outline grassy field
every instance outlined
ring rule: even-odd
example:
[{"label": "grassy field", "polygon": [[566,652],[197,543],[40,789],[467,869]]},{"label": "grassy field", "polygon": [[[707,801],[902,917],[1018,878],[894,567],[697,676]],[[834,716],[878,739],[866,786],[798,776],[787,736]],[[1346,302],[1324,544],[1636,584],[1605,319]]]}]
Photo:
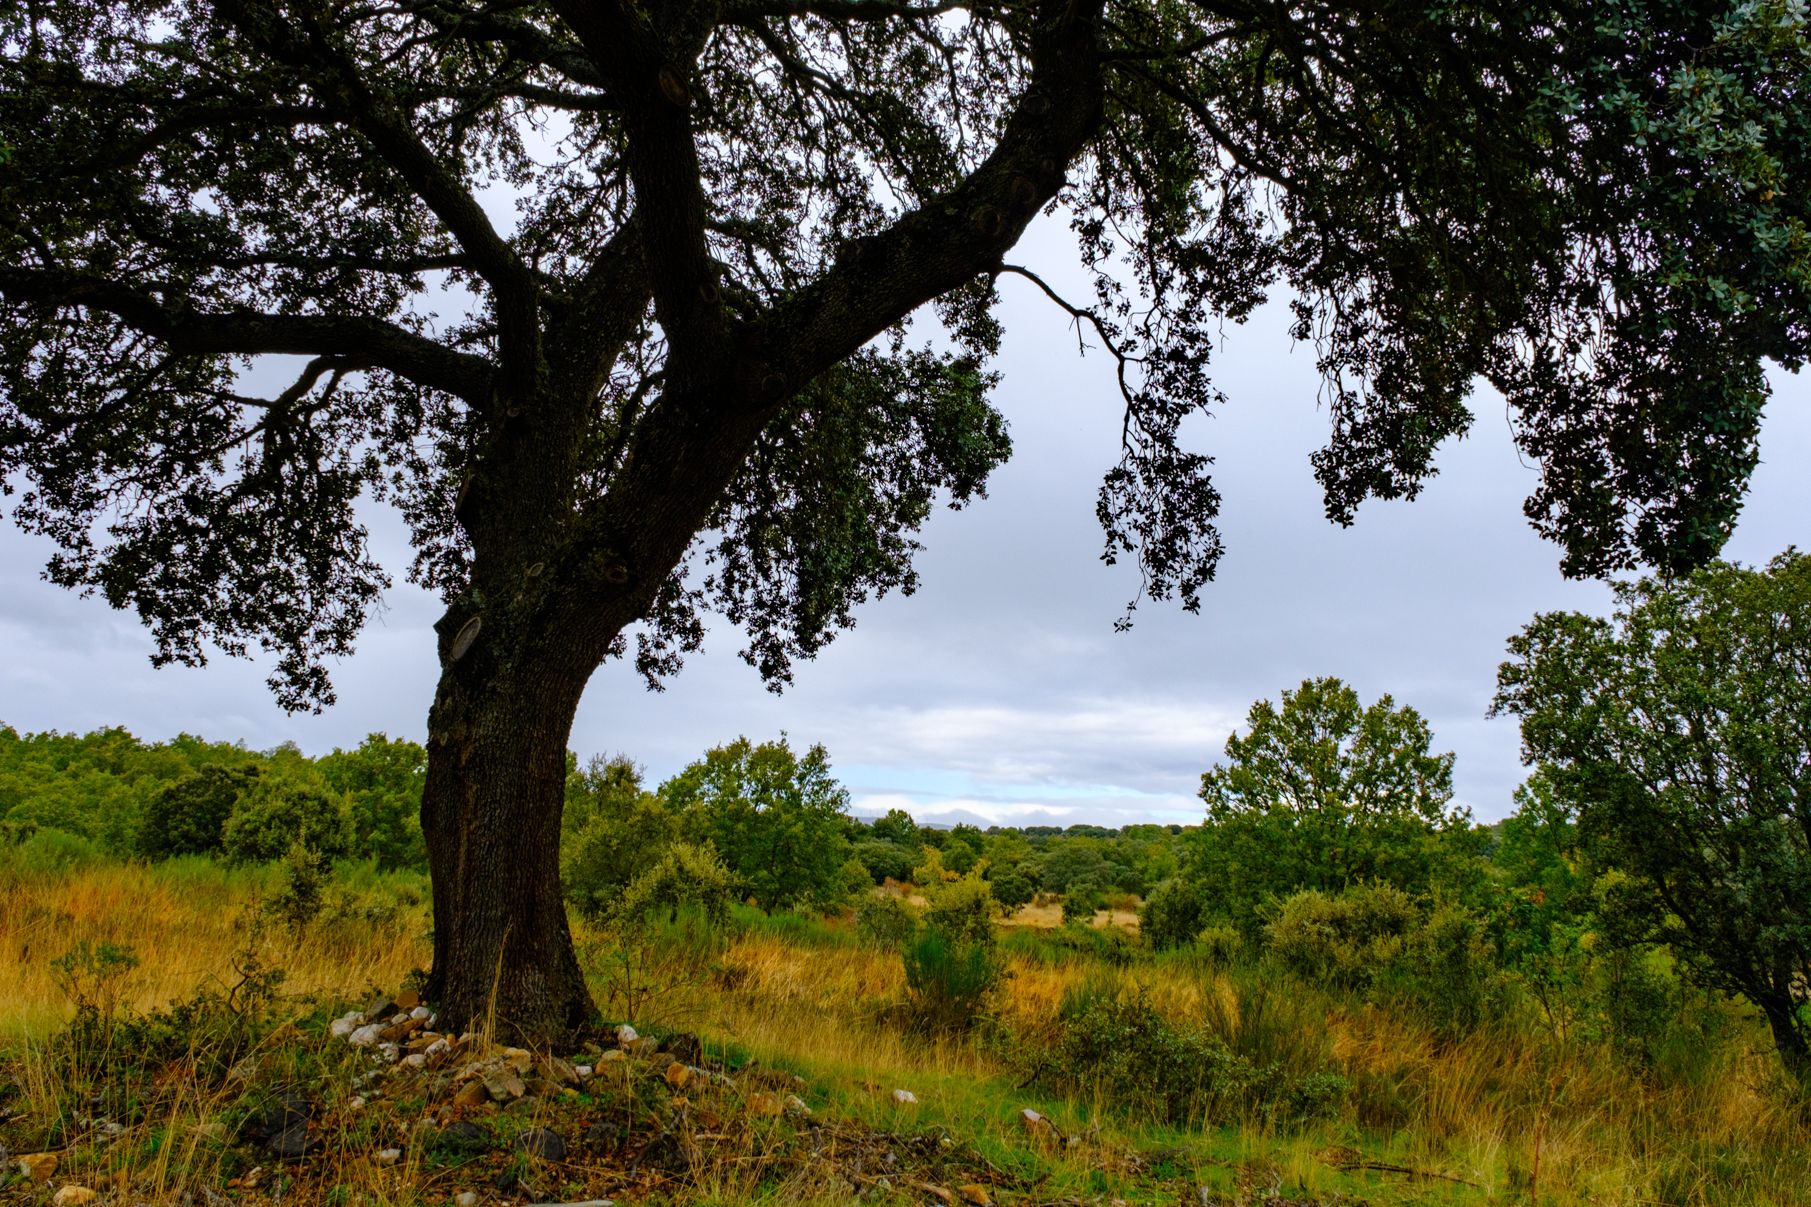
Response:
[{"label": "grassy field", "polygon": [[[1033,921],[1001,940],[1010,974],[984,1025],[961,1037],[932,1038],[909,1027],[899,954],[863,945],[848,922],[752,917],[701,944],[681,935],[577,932],[601,1007],[652,1037],[699,1036],[699,1067],[728,1076],[674,1085],[673,1056],[644,1049],[608,1063],[609,1040],[570,1057],[598,1063],[591,1080],[506,1104],[452,1106],[450,1088],[431,1079],[371,1079],[368,1058],[326,1035],[328,1019],[402,985],[429,958],[423,884],[373,875],[334,887],[322,916],[297,937],[258,916],[266,877],[181,859],[161,865],[105,864],[68,871],[13,868],[0,879],[0,1138],[12,1155],[52,1152],[57,1169],[37,1182],[9,1161],[0,1200],[48,1204],[65,1185],[94,1189],[118,1202],[287,1203],[442,1203],[467,1190],[483,1201],[842,1202],[1449,1204],[1803,1204],[1811,1201],[1811,1135],[1756,1023],[1722,1003],[1703,1043],[1644,1073],[1517,1020],[1444,1042],[1420,1021],[1242,970],[1070,943]],[[1037,1066],[1035,1042],[1081,992],[1136,998],[1176,1023],[1218,1035],[1261,1067],[1330,1069],[1346,1087],[1335,1106],[1306,1122],[1283,1124],[1227,1104],[1180,1121],[1142,1104],[1135,1065],[1127,1085],[1074,1083]],[[243,1139],[248,1121],[286,1089],[309,1097],[317,1153],[277,1162]],[[549,1126],[573,1143],[557,1162],[514,1153],[508,1141],[532,1126]],[[134,952],[137,966],[54,963],[83,943]],[[486,1137],[482,1153],[454,1153],[432,1140],[455,1122],[472,1122]],[[95,1005],[82,1044],[71,1041],[72,993]],[[796,1094],[811,1114],[772,1108],[779,1091]],[[1026,1107],[1050,1121],[1028,1131]]]}]

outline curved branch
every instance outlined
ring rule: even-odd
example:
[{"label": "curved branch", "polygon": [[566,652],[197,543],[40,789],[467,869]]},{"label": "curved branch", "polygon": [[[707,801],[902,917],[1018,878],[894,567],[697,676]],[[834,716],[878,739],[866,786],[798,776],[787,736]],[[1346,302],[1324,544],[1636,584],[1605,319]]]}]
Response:
[{"label": "curved branch", "polygon": [[349,366],[382,369],[420,385],[456,396],[477,407],[489,403],[494,369],[485,358],[457,351],[380,319],[348,315],[280,315],[243,311],[224,313],[196,312],[182,305],[165,303],[150,291],[75,272],[0,266],[0,294],[7,302],[93,309],[114,315],[135,330],[161,341],[173,351],[190,354],[287,354],[338,357]]}]

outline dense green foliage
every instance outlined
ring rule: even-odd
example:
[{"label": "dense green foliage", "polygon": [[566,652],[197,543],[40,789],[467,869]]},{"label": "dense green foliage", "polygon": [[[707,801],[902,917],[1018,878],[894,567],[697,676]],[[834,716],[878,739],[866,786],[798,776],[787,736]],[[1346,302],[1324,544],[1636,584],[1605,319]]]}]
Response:
[{"label": "dense green foliage", "polygon": [[1579,845],[1596,866],[1626,875],[1597,885],[1602,910],[1628,936],[1663,943],[1680,957],[1685,975],[1716,989],[1744,996],[1765,1013],[1783,1057],[1801,1079],[1811,1083],[1811,557],[1788,551],[1763,570],[1720,564],[1676,580],[1648,579],[1620,586],[1616,614],[1608,619],[1570,613],[1543,614],[1510,641],[1511,660],[1500,668],[1497,708],[1521,717],[1525,756],[1540,763],[1552,795],[1575,815]]},{"label": "dense green foliage", "polygon": [[260,753],[183,734],[167,742],[145,743],[118,727],[80,736],[51,733],[22,735],[0,725],[0,824],[12,828],[53,830],[86,839],[117,856],[139,855],[156,860],[186,854],[226,854],[230,831],[233,859],[260,862],[281,858],[302,829],[316,852],[374,862],[381,868],[425,868],[418,818],[424,751],[419,744],[374,733],[353,751],[337,750],[312,761],[291,746]]}]

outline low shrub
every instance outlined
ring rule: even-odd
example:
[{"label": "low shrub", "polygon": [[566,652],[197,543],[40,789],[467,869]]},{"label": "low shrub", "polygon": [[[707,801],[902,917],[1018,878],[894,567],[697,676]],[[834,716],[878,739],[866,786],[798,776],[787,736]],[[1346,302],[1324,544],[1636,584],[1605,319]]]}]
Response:
[{"label": "low shrub", "polygon": [[719,925],[726,923],[739,886],[735,877],[711,846],[674,841],[666,847],[656,862],[631,882],[617,899],[610,914],[614,921],[642,920],[662,913],[670,920],[676,919],[683,908],[700,912]]},{"label": "low shrub", "polygon": [[860,901],[856,908],[856,929],[861,941],[869,946],[887,950],[902,948],[916,933],[919,923],[918,911],[902,897],[875,890]]},{"label": "low shrub", "polygon": [[1197,884],[1179,877],[1174,877],[1164,881],[1152,890],[1140,913],[1140,933],[1146,943],[1154,949],[1161,950],[1182,946],[1192,941],[1204,926],[1206,901]]},{"label": "low shrub", "polygon": [[982,1019],[988,997],[1003,978],[1004,969],[991,943],[965,940],[929,925],[907,943],[902,951],[911,1020],[922,1029],[939,1034],[968,1031]]},{"label": "low shrub", "polygon": [[1324,1067],[1294,1073],[1279,1062],[1258,1064],[1209,1029],[1169,1020],[1150,1003],[1141,988],[1129,988],[1114,979],[1090,977],[1068,990],[1059,1011],[1054,1040],[1042,1059],[1041,1072],[1069,1092],[1086,1094],[1157,1121],[1197,1127],[1237,1118],[1271,1122],[1299,1122],[1334,1110],[1347,1087],[1344,1078]]},{"label": "low shrub", "polygon": [[1393,967],[1403,954],[1407,938],[1420,925],[1421,916],[1410,896],[1394,886],[1380,884],[1350,888],[1337,896],[1310,889],[1285,898],[1266,929],[1269,953],[1286,970],[1308,981],[1354,989],[1367,988],[1375,977]]}]

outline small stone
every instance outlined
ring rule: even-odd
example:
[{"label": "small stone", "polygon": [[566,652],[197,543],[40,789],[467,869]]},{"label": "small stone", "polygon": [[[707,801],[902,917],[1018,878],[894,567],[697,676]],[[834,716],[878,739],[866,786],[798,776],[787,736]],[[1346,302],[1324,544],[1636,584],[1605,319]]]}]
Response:
[{"label": "small stone", "polygon": [[451,1044],[443,1037],[436,1037],[422,1050],[431,1059],[435,1059],[452,1051]]},{"label": "small stone", "polygon": [[425,1024],[430,1019],[433,1017],[433,1012],[427,1007],[418,1005],[409,1012],[411,1019]]},{"label": "small stone", "polygon": [[351,1109],[358,1110],[362,1109],[368,1105],[368,1099],[362,1095],[356,1095],[351,1098],[348,1104]]},{"label": "small stone", "polygon": [[978,1183],[959,1185],[957,1192],[963,1201],[976,1207],[991,1207],[993,1202],[985,1186]]},{"label": "small stone", "polygon": [[668,1066],[665,1072],[665,1080],[673,1087],[677,1089],[684,1088],[692,1079],[692,1072],[688,1066],[681,1062],[675,1061]]},{"label": "small stone", "polygon": [[352,1011],[332,1021],[329,1028],[330,1035],[334,1038],[346,1038],[358,1027],[366,1021],[363,1013],[359,1011]]},{"label": "small stone", "polygon": [[453,1197],[456,1207],[474,1207],[478,1203],[479,1197],[475,1191],[461,1191]]},{"label": "small stone", "polygon": [[616,1033],[618,1046],[626,1046],[640,1038],[639,1033],[630,1025],[625,1023],[618,1026]]},{"label": "small stone", "polygon": [[456,1092],[452,1104],[457,1107],[471,1108],[483,1105],[490,1100],[488,1088],[483,1081],[474,1080],[466,1083]]},{"label": "small stone", "polygon": [[905,1089],[895,1089],[892,1093],[893,1100],[898,1104],[916,1104],[918,1100],[913,1092]]},{"label": "small stone", "polygon": [[272,1134],[265,1145],[271,1154],[281,1159],[300,1158],[318,1146],[317,1140],[310,1135],[306,1120],[298,1120],[287,1124]]},{"label": "small stone", "polygon": [[590,1065],[577,1065],[573,1067],[575,1073],[581,1080],[588,1079],[594,1074],[594,1067]]},{"label": "small stone", "polygon": [[598,1058],[598,1065],[621,1062],[627,1058],[625,1052],[620,1049],[611,1049],[603,1052]]},{"label": "small stone", "polygon": [[41,1184],[46,1181],[54,1174],[59,1162],[58,1156],[54,1153],[25,1154],[17,1158],[18,1169],[34,1184]]},{"label": "small stone", "polygon": [[546,1128],[535,1127],[525,1130],[516,1137],[513,1147],[516,1151],[545,1160],[557,1162],[563,1160],[567,1153],[567,1143],[558,1133]]},{"label": "small stone", "polygon": [[52,1201],[55,1207],[77,1207],[94,1202],[100,1196],[96,1190],[83,1186],[71,1184],[62,1187],[54,1195]]},{"label": "small stone", "polygon": [[402,1057],[400,1063],[405,1066],[420,1069],[426,1066],[428,1058],[424,1052],[415,1052]]},{"label": "small stone", "polygon": [[784,1109],[789,1116],[800,1117],[808,1117],[813,1113],[808,1105],[796,1095],[787,1095],[784,1100]]},{"label": "small stone", "polygon": [[401,1051],[400,1046],[393,1042],[384,1042],[377,1045],[377,1052],[384,1062],[394,1064],[400,1059]]},{"label": "small stone", "polygon": [[466,1121],[456,1121],[449,1124],[439,1132],[436,1142],[438,1148],[451,1152],[468,1153],[482,1151],[487,1147],[484,1131],[474,1124]]},{"label": "small stone", "polygon": [[421,998],[417,991],[410,989],[405,989],[397,994],[394,999],[394,1004],[399,1010],[412,1011],[421,1007]]},{"label": "small stone", "polygon": [[557,1086],[569,1086],[576,1085],[579,1079],[575,1070],[571,1064],[556,1057],[549,1057],[541,1060],[536,1067],[536,1074],[546,1083]]},{"label": "small stone", "polygon": [[382,1164],[394,1164],[401,1159],[402,1151],[398,1148],[388,1148],[377,1151],[376,1158]]},{"label": "small stone", "polygon": [[348,1036],[348,1042],[354,1047],[370,1047],[376,1045],[384,1028],[381,1023],[367,1023],[352,1030]]}]

